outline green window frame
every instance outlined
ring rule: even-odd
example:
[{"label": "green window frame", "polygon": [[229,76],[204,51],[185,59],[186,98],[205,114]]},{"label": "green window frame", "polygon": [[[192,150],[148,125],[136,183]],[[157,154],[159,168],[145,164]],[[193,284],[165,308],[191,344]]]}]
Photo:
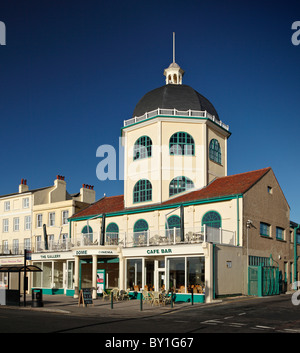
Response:
[{"label": "green window frame", "polygon": [[91,242],[93,241],[93,230],[91,226],[87,226],[87,225],[83,227],[81,233],[85,236],[83,237]]},{"label": "green window frame", "polygon": [[168,224],[168,228],[170,229],[177,228],[181,228],[181,219],[180,217],[176,215],[173,215],[167,218],[169,219],[167,220]]},{"label": "green window frame", "polygon": [[220,145],[218,141],[219,140],[213,139],[210,141],[209,150],[209,158],[210,160],[215,162],[219,164],[221,164],[221,150]]},{"label": "green window frame", "polygon": [[145,245],[147,242],[147,232],[149,228],[149,226],[146,220],[142,219],[140,219],[135,222],[133,230],[134,230],[133,239],[133,244],[136,245]]},{"label": "green window frame", "polygon": [[276,239],[280,240],[284,240],[284,229],[280,227],[276,227]]},{"label": "green window frame", "polygon": [[169,141],[169,151],[170,155],[194,155],[195,153],[195,145],[193,137],[189,134],[185,132],[175,132],[171,137]]},{"label": "green window frame", "polygon": [[218,212],[214,211],[209,211],[203,216],[202,221],[202,226],[205,225],[215,228],[221,228],[222,226],[222,221],[221,216]]},{"label": "green window frame", "polygon": [[113,222],[112,222],[108,224],[106,228],[106,243],[110,244],[111,245],[115,244],[114,245],[118,244],[119,232],[119,228],[117,224]]},{"label": "green window frame", "polygon": [[270,225],[266,223],[262,222],[260,222],[260,235],[267,237],[270,237]]},{"label": "green window frame", "polygon": [[87,226],[87,225],[83,227],[81,233],[84,234],[92,234],[93,232],[93,228],[92,230],[91,226]]},{"label": "green window frame", "polygon": [[146,179],[140,179],[135,185],[133,191],[133,203],[138,203],[152,200],[152,185],[150,181]]},{"label": "green window frame", "polygon": [[194,188],[194,184],[192,180],[187,177],[183,176],[179,176],[171,180],[170,184],[169,185],[169,195],[170,197],[174,195],[178,194],[187,190]]},{"label": "green window frame", "polygon": [[143,219],[140,219],[136,221],[134,225],[134,232],[136,232],[147,231],[149,228],[148,222],[147,221]]},{"label": "green window frame", "polygon": [[133,156],[133,160],[143,159],[146,158],[151,157],[152,153],[152,141],[150,137],[146,136],[142,136],[135,142],[134,147]]}]

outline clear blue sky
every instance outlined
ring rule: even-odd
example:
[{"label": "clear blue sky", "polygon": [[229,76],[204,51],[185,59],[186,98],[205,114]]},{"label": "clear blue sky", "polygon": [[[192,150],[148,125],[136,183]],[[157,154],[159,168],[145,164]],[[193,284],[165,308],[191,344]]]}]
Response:
[{"label": "clear blue sky", "polygon": [[0,2],[0,21],[5,22],[7,31],[6,46],[0,46],[0,66],[1,88],[0,100],[1,128],[0,132],[1,158],[0,195],[17,191],[21,178],[27,179],[30,189],[51,185],[57,174],[65,176],[69,193],[77,192],[83,183],[94,185],[97,199],[105,193],[110,196],[123,193],[123,181],[98,181],[95,168],[100,161],[96,156],[97,147],[106,143],[117,147],[123,120],[130,118],[139,99],[150,90],[165,85],[163,70],[172,62],[172,31],[176,32],[176,62],[185,70],[184,83],[191,86],[210,100],[217,110],[221,120],[230,125],[231,135],[228,146],[228,175],[268,167],[272,167],[291,208],[291,220],[300,222],[299,188],[300,70],[300,46],[294,46],[291,41],[293,21],[300,21],[300,1],[279,0],[247,1],[189,1],[159,1],[41,0],[11,1]]}]

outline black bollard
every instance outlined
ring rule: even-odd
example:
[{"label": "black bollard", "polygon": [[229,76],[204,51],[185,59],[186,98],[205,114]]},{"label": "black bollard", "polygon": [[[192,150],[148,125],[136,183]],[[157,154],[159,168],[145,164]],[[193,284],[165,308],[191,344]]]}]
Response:
[{"label": "black bollard", "polygon": [[140,297],[140,311],[143,311],[143,295],[141,292]]},{"label": "black bollard", "polygon": [[191,294],[191,300],[193,306],[194,304],[194,295],[193,288]]}]

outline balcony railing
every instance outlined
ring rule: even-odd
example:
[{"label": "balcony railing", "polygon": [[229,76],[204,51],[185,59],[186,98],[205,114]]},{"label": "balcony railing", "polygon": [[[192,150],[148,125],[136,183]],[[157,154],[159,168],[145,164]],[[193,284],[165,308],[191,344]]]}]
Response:
[{"label": "balcony railing", "polygon": [[223,128],[228,131],[229,130],[229,126],[225,124],[221,121],[217,119],[214,115],[212,115],[206,111],[186,110],[188,111],[179,111],[175,109],[162,109],[158,108],[158,109],[148,112],[141,116],[132,118],[127,120],[124,120],[124,127],[143,121],[154,117],[159,115],[160,116],[173,116],[207,118],[212,121],[214,122]]},{"label": "balcony railing", "polygon": [[[236,232],[214,227],[203,226],[198,229],[192,228],[184,228],[183,234],[180,228],[164,229],[156,231],[150,230],[138,232],[126,233],[105,233],[104,246],[118,246],[126,248],[137,247],[142,247],[184,244],[197,244],[207,242],[232,245],[236,245]],[[53,241],[49,241],[46,248],[45,241],[36,242],[30,246],[27,244],[7,244],[4,246],[0,246],[0,256],[19,255],[24,255],[24,249],[30,250],[34,253],[47,252],[54,251],[58,252],[63,251],[69,251],[75,248],[82,247],[86,247],[99,246],[101,237],[99,231],[94,233],[78,234],[73,239],[66,239],[57,242]]]},{"label": "balcony railing", "polygon": [[[203,226],[198,229],[192,228],[184,228],[183,235],[180,228],[163,229],[155,231],[154,230],[150,230],[138,232],[108,233],[105,234],[105,245],[118,246],[126,248],[142,246],[189,244],[207,242],[232,245],[236,245],[236,233],[233,231],[226,230],[222,228],[215,228],[207,226]],[[100,233],[81,234],[80,232],[72,242],[73,246],[78,247],[100,245]]]}]

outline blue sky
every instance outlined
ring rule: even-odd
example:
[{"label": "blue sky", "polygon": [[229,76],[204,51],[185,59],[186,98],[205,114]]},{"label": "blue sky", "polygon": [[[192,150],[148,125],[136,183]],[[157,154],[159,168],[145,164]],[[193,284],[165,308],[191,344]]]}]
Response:
[{"label": "blue sky", "polygon": [[6,24],[6,46],[0,46],[1,108],[0,153],[1,161],[0,194],[17,192],[21,178],[27,179],[30,189],[51,185],[57,174],[65,176],[69,193],[77,192],[83,183],[94,185],[97,199],[104,194],[114,195],[123,193],[123,181],[98,181],[95,170],[100,160],[96,155],[97,147],[106,143],[117,147],[123,121],[130,118],[138,101],[146,92],[165,84],[163,70],[172,62],[172,31],[176,32],[176,62],[185,70],[184,83],[191,86],[210,100],[217,110],[221,120],[230,126],[231,135],[228,145],[228,175],[268,167],[272,167],[291,208],[291,219],[300,223],[299,154],[300,104],[300,46],[294,46],[291,41],[293,21],[300,21],[300,1],[281,0],[245,1],[189,1],[150,1],[38,0],[18,1],[0,2],[0,20]]}]

